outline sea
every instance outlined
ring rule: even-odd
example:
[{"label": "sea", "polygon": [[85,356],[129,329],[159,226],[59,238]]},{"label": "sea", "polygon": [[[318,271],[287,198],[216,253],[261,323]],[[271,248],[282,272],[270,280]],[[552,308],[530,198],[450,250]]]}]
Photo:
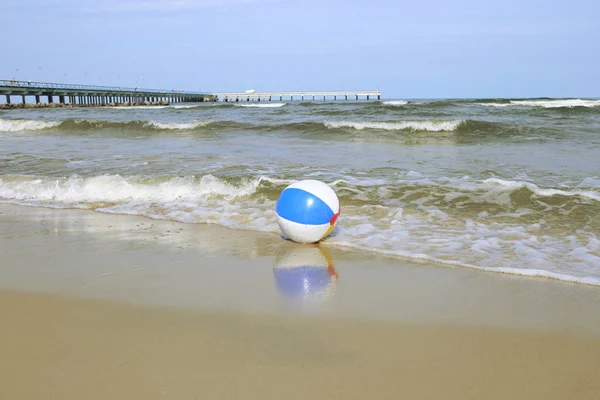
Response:
[{"label": "sea", "polygon": [[340,198],[341,214],[335,231],[323,243],[327,246],[341,246],[393,257],[485,271],[556,279],[574,283],[600,285],[600,99],[462,99],[302,102],[181,103],[167,106],[0,110],[0,202],[39,207],[85,209],[103,213],[137,215],[192,224],[218,224],[229,228],[273,233],[273,240],[281,240],[274,207],[283,188],[299,179],[319,179],[332,187]]}]

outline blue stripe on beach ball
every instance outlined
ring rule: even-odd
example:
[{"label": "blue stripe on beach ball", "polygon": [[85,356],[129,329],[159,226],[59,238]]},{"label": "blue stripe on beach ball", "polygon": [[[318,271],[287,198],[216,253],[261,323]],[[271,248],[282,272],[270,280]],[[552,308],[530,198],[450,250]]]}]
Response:
[{"label": "blue stripe on beach ball", "polygon": [[293,222],[309,225],[320,225],[329,223],[334,213],[328,205],[322,200],[316,196],[304,190],[293,188],[288,188],[283,191],[277,203],[276,212],[279,216]]}]

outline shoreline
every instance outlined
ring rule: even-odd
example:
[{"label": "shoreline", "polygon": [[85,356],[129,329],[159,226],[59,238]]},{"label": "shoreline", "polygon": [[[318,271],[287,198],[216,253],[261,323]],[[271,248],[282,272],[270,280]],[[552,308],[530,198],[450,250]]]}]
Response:
[{"label": "shoreline", "polygon": [[3,316],[0,345],[0,374],[4,379],[0,389],[2,398],[79,400],[192,398],[268,400],[283,399],[439,399],[595,399],[600,389],[600,319],[597,315],[600,293],[596,288],[547,280],[491,274],[424,263],[412,263],[330,246],[298,245],[264,233],[232,230],[214,225],[186,224],[134,216],[97,213],[85,210],[39,208],[0,204],[0,312]]},{"label": "shoreline", "polygon": [[[54,293],[76,297],[111,300],[156,306],[298,316],[310,315],[341,319],[409,323],[454,323],[538,330],[577,331],[600,335],[600,322],[594,304],[600,304],[600,291],[597,287],[514,275],[484,273],[475,270],[397,259],[335,246],[298,245],[268,233],[234,230],[214,225],[186,224],[137,216],[98,213],[87,210],[53,209],[0,204],[0,254],[4,261],[0,273],[0,289],[36,293]],[[316,269],[312,272],[293,267],[312,267]],[[325,273],[331,265],[335,274]],[[313,286],[305,288],[306,278]]]},{"label": "shoreline", "polygon": [[[458,261],[445,260],[427,256],[417,257],[410,255],[405,256],[392,251],[374,250],[347,243],[329,243],[325,242],[321,245],[333,248],[338,248],[342,251],[368,254],[394,262],[414,264],[431,264],[446,268],[457,268],[503,276],[537,279],[600,288],[600,278],[593,276],[576,276],[540,269],[501,267],[491,267],[469,264]],[[108,213],[94,210],[77,208],[48,207],[29,204],[20,204],[12,202],[0,203],[1,208],[3,204],[8,206],[42,208],[52,210],[71,210],[75,212],[84,211],[119,216],[133,216],[156,221],[172,222],[178,224],[190,225],[189,223],[175,219],[169,219],[153,218],[144,214]],[[279,236],[271,232],[258,230],[246,230],[241,230],[251,234]],[[202,223],[198,225],[218,226],[229,230],[231,229],[216,224]],[[330,236],[335,237],[335,230]],[[238,229],[232,228],[232,230],[238,231]]]}]

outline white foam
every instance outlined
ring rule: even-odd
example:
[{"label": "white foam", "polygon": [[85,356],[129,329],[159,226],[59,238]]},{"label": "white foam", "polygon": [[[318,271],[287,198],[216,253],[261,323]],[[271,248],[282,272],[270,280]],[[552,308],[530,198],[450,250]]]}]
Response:
[{"label": "white foam", "polygon": [[325,121],[324,123],[327,128],[332,128],[334,129],[347,127],[359,130],[368,129],[391,130],[389,131],[399,130],[422,131],[438,132],[441,131],[454,131],[465,121],[461,120],[447,120],[443,121],[425,120],[415,120],[411,121],[384,122],[372,121]]},{"label": "white foam", "polygon": [[[594,276],[589,276],[581,277],[539,269],[502,267],[489,267],[481,266],[438,258],[422,254],[414,254],[406,252],[378,250],[378,253],[394,256],[398,256],[409,259],[427,261],[433,262],[439,264],[467,268],[481,271],[514,275],[533,277],[537,277],[553,279],[568,282],[577,283],[595,286],[600,286],[600,277]],[[330,242],[332,244],[368,251],[373,250],[365,246],[358,245],[353,242],[343,242]]]},{"label": "white foam", "polygon": [[579,196],[600,202],[600,193],[592,191],[572,190],[548,189],[544,189],[530,182],[506,180],[495,178],[490,178],[483,181],[484,185],[504,187],[510,192],[520,188],[526,188],[533,192],[536,196],[551,196],[555,195],[570,196]]},{"label": "white foam", "polygon": [[146,202],[153,202],[194,201],[209,195],[218,195],[232,197],[245,196],[255,192],[262,179],[256,179],[240,186],[234,186],[211,175],[202,176],[199,180],[193,177],[177,177],[162,181],[148,180],[142,177],[123,177],[119,175],[103,175],[98,177],[83,178],[75,176],[57,179],[45,178],[30,178],[26,177],[9,179],[0,178],[0,197],[13,200],[36,201],[70,204],[76,203],[87,204],[101,202],[113,203]]},{"label": "white foam", "polygon": [[26,131],[41,130],[50,128],[55,127],[61,124],[61,121],[54,121],[32,120],[22,120],[0,119],[0,132],[9,132]]},{"label": "white foam", "polygon": [[476,103],[477,105],[493,107],[508,107],[514,104],[506,103]]},{"label": "white foam", "polygon": [[554,108],[559,108],[564,107],[568,108],[577,107],[600,107],[600,100],[569,99],[558,99],[554,100],[512,100],[508,103],[477,103],[480,105],[498,107],[521,106],[533,107]]},{"label": "white foam", "polygon": [[[600,286],[600,240],[593,231],[577,230],[568,235],[545,221],[551,214],[514,206],[509,195],[519,188],[526,187],[536,196],[557,195],[573,196],[582,194],[575,189],[546,189],[525,181],[500,179],[474,180],[468,177],[454,178],[429,178],[416,172],[409,171],[395,177],[393,183],[368,177],[358,178],[338,173],[333,183],[322,177],[323,181],[335,187],[342,204],[342,214],[335,234],[326,240],[328,244],[350,247],[394,256],[492,272],[548,278]],[[152,218],[173,220],[190,223],[212,223],[233,228],[278,233],[275,211],[275,199],[258,191],[263,181],[284,186],[290,181],[262,176],[232,183],[208,174],[201,177],[156,178],[140,176],[105,175],[85,178],[76,176],[66,178],[7,176],[0,177],[0,201],[39,206],[85,208],[108,213],[142,215]],[[498,204],[506,208],[506,212],[495,212],[492,207],[466,218],[439,206],[442,201],[456,201],[462,197],[468,198],[467,202]],[[354,199],[378,203],[358,206]],[[451,208],[458,211],[462,206],[456,202]],[[528,223],[522,215],[533,217]]]},{"label": "white foam", "polygon": [[600,100],[594,100],[572,99],[567,99],[563,100],[551,100],[529,101],[511,101],[511,104],[527,106],[541,107],[548,108],[571,107],[596,107],[600,106]]},{"label": "white foam", "polygon": [[149,121],[148,124],[149,125],[159,129],[176,130],[195,129],[195,128],[208,125],[211,121],[194,121],[185,123],[167,122],[163,122]]},{"label": "white foam", "polygon": [[167,106],[167,108],[184,109],[190,108],[194,108],[198,106],[196,105],[169,105],[171,106]]},{"label": "white foam", "polygon": [[378,210],[375,218],[368,216],[373,212],[350,206],[345,206],[337,235],[329,239],[327,243],[417,260],[425,260],[437,263],[475,269],[482,271],[549,278],[592,285],[600,285],[600,258],[597,253],[598,241],[594,235],[581,232],[570,238],[552,236],[538,224],[515,224],[493,220],[487,221],[457,220],[451,216],[408,213],[400,207],[384,207]]},{"label": "white foam", "polygon": [[257,103],[245,104],[241,104],[235,103],[236,106],[247,107],[269,108],[277,108],[285,106],[288,103],[260,103],[262,104]]},{"label": "white foam", "polygon": [[402,106],[408,104],[408,101],[400,100],[396,100],[394,101],[384,101],[383,103],[384,105],[393,106]]}]

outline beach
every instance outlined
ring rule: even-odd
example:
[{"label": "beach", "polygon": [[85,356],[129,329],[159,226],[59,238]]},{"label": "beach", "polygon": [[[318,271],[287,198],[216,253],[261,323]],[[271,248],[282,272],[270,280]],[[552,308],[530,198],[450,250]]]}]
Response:
[{"label": "beach", "polygon": [[[442,399],[596,399],[600,388],[600,317],[600,228],[599,99],[392,99],[381,101],[227,103],[95,108],[18,109],[0,111],[0,313],[0,398],[15,399]],[[334,231],[318,245],[301,245],[282,238],[275,211],[279,195],[288,185],[303,179],[318,179],[334,189],[342,209]]]},{"label": "beach", "polygon": [[[0,351],[1,390],[2,398],[35,399],[223,398],[354,399],[437,398],[594,399],[600,388],[597,360],[600,355],[600,321],[595,314],[600,295],[595,287],[551,280],[491,273],[419,263],[331,246],[296,245],[273,234],[232,230],[214,225],[190,224],[86,211],[4,205],[0,205],[0,306],[3,317]],[[279,268],[289,268],[294,255],[301,266],[311,265],[335,268],[334,288],[289,292],[277,282]],[[325,253],[324,263],[314,254]]]},{"label": "beach", "polygon": [[5,62],[0,63],[0,400],[600,400],[600,105],[598,1],[574,5],[563,2],[384,1],[134,0],[78,1],[34,0],[2,3]]}]

